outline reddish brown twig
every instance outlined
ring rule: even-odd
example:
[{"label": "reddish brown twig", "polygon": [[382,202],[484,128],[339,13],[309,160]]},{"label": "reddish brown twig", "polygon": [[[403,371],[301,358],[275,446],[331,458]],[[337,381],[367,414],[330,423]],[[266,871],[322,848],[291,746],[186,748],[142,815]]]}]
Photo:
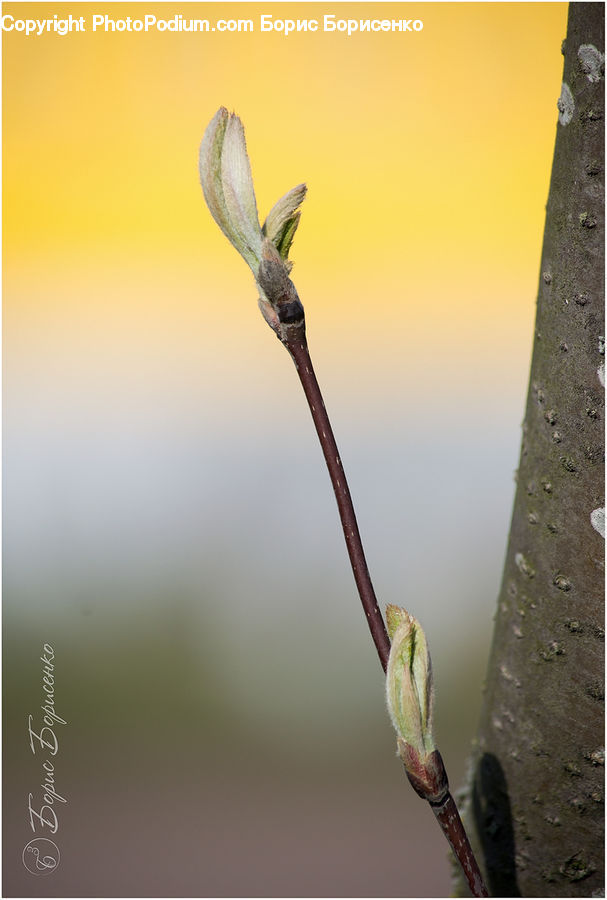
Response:
[{"label": "reddish brown twig", "polygon": [[390,648],[390,642],[370,577],[351,496],[330,422],[313,368],[304,333],[285,344],[293,359],[309,405],[321,445],[335,494],[348,552],[354,576],[368,624],[382,667],[386,671]]},{"label": "reddish brown twig", "polygon": [[456,805],[451,793],[447,792],[445,798],[437,804],[431,802],[430,805],[461,867],[474,897],[488,897],[489,895]]},{"label": "reddish brown twig", "polygon": [[[368,624],[382,667],[386,672],[390,648],[390,642],[370,577],[348,484],[330,422],[312,364],[305,333],[304,318],[299,322],[276,328],[276,333],[289,352],[294,362],[307,399],[325,459],[335,494],[348,552],[355,580]],[[485,898],[489,895],[455,803],[449,790],[445,772],[445,793],[438,802],[428,801],[463,871],[473,896]]]}]

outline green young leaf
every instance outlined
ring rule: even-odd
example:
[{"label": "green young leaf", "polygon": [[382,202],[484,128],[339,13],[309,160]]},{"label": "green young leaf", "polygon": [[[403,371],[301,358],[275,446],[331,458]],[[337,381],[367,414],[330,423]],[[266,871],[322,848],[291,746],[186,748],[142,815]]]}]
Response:
[{"label": "green young leaf", "polygon": [[236,115],[231,115],[225,131],[221,160],[221,176],[225,202],[233,229],[238,235],[245,249],[243,255],[255,274],[260,264],[262,236],[258,218],[252,175],[246,148],[243,124]]},{"label": "green young leaf", "polygon": [[217,112],[207,127],[201,143],[199,158],[200,179],[206,202],[213,217],[228,239],[243,257],[255,275],[260,264],[262,235],[258,220],[252,177],[246,149],[243,126],[239,118],[222,107]]},{"label": "green young leaf", "polygon": [[305,197],[307,188],[305,184],[300,184],[279,199],[268,215],[262,229],[263,234],[272,241],[286,265],[289,272],[293,265],[288,259],[288,255],[301,215],[300,207]]},{"label": "green young leaf", "polygon": [[221,161],[222,147],[229,116],[228,111],[222,106],[217,112],[207,127],[201,143],[199,155],[199,170],[202,189],[208,207],[213,217],[225,235],[231,241],[229,214],[225,203],[222,180]]}]

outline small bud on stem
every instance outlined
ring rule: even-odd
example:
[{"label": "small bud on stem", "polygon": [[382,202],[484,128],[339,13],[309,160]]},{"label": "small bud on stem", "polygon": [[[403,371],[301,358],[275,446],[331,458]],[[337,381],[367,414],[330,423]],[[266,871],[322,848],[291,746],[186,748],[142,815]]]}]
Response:
[{"label": "small bud on stem", "polygon": [[419,622],[404,609],[390,604],[387,609],[388,632],[392,640],[386,678],[388,707],[397,735],[398,753],[403,763],[410,782],[420,796],[432,803],[439,802],[448,791],[448,782],[442,759],[435,747],[432,730],[434,694],[431,662],[424,631]]},{"label": "small bud on stem", "polygon": [[304,312],[295,287],[288,277],[293,265],[288,256],[301,215],[300,208],[306,194],[306,187],[303,183],[289,191],[274,205],[262,227],[259,226],[255,193],[242,123],[238,116],[221,107],[208,125],[201,144],[199,156],[200,179],[205,199],[213,217],[225,235],[251,268],[260,294],[259,303],[262,315],[284,343],[295,327],[302,329],[304,318]]}]

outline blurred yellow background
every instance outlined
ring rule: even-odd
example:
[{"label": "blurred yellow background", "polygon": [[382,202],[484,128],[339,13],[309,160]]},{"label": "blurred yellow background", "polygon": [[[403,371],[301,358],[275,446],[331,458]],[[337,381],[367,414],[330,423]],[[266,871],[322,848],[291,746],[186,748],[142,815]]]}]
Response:
[{"label": "blurred yellow background", "polygon": [[[309,191],[292,252],[293,278],[306,309],[310,347],[348,475],[380,601],[406,604],[428,630],[437,678],[437,733],[453,785],[461,781],[474,730],[509,519],[530,351],[544,216],[557,118],[567,7],[565,3],[221,3],[3,4],[3,15],[35,19],[102,14],[117,18],[251,19],[253,33],[3,33],[3,250],[5,449],[5,610],[9,787],[5,831],[8,889],[15,895],[298,895],[439,896],[450,892],[446,850],[430,814],[408,788],[395,761],[378,667],[352,582],[327,476],[291,362],[261,319],[249,270],[213,223],[198,183],[197,152],[204,129],[220,104],[238,113],[244,122],[261,220],[279,196],[303,180]],[[23,723],[36,699],[38,646],[56,644],[58,685],[68,709],[62,772],[69,796],[58,837],[63,861],[52,882],[29,877],[19,858],[29,830],[22,805],[35,773]],[[262,34],[259,18],[322,20],[326,13],[341,19],[420,19],[421,32]]]}]

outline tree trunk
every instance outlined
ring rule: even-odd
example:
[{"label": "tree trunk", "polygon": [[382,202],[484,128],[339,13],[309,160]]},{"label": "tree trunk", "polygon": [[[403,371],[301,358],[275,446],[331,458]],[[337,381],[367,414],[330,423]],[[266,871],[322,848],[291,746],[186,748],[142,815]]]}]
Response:
[{"label": "tree trunk", "polygon": [[467,801],[467,817],[492,896],[602,896],[604,860],[603,827],[604,724],[603,719],[603,594],[604,450],[603,347],[604,229],[603,206],[604,184],[604,8],[602,3],[571,3],[569,13],[562,91],[544,238],[532,362],[514,507],[477,743]]}]

